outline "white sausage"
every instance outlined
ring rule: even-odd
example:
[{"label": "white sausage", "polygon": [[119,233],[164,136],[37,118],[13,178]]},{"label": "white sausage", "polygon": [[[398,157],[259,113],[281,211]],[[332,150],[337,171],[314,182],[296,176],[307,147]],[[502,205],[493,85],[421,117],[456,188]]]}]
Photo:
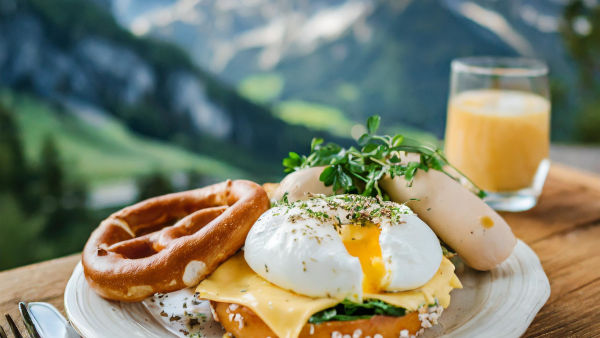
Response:
[{"label": "white sausage", "polygon": [[307,199],[310,194],[317,194],[332,195],[333,191],[332,187],[326,187],[318,178],[325,167],[313,167],[300,170],[289,174],[281,181],[279,186],[273,194],[272,199],[279,201],[287,191],[287,197],[290,202]]},{"label": "white sausage", "polygon": [[478,270],[490,270],[510,256],[516,243],[516,239],[506,221],[483,201],[456,181],[439,171],[433,170],[426,171],[418,170],[410,187],[404,177],[384,177],[380,182],[381,187],[386,191],[392,200],[401,203],[407,202],[408,206],[423,220],[427,223],[442,240],[458,253],[463,260],[471,267]]}]

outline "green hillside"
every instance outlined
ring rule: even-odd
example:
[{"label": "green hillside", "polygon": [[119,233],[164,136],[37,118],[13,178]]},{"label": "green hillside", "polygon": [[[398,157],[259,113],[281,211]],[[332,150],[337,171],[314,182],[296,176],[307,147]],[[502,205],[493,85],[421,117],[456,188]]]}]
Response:
[{"label": "green hillside", "polygon": [[[270,104],[273,109],[273,115],[291,125],[299,125],[314,130],[324,131],[342,138],[355,137],[365,131],[359,130],[352,131],[352,127],[361,125],[350,119],[348,114],[335,106],[301,100],[282,100],[280,96],[285,85],[284,77],[276,73],[252,74],[243,79],[238,87],[240,94],[253,102]],[[438,145],[439,140],[431,133],[405,125],[393,124],[381,127],[383,131],[391,134],[402,133],[409,137]],[[361,93],[357,87],[348,83],[343,83],[336,88],[336,95],[351,103],[355,101]]]},{"label": "green hillside", "polygon": [[28,95],[22,95],[3,90],[0,94],[0,103],[14,111],[17,115],[28,160],[35,163],[39,158],[40,149],[44,139],[49,135],[53,136],[65,161],[78,176],[94,185],[108,181],[125,178],[129,178],[157,171],[168,173],[186,170],[192,170],[201,174],[218,179],[235,178],[246,176],[244,172],[232,166],[209,157],[190,152],[169,144],[152,140],[135,134],[126,128],[113,117],[104,115],[85,118],[52,105],[43,102]]}]

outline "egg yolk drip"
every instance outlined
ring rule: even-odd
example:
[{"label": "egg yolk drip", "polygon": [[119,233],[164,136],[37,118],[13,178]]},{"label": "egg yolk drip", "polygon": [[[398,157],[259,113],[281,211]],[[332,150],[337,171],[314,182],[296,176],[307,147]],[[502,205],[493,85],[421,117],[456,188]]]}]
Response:
[{"label": "egg yolk drip", "polygon": [[362,288],[364,293],[378,293],[386,288],[389,283],[386,279],[386,272],[385,265],[382,258],[382,252],[379,240],[381,229],[376,225],[352,225],[342,225],[341,232],[341,238],[346,249],[350,255],[359,259],[363,274]]}]

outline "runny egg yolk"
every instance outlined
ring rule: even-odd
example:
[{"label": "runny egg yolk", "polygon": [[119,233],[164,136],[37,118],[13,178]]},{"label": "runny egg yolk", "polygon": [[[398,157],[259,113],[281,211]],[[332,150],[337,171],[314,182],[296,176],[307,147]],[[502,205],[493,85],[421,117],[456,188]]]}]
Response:
[{"label": "runny egg yolk", "polygon": [[381,230],[377,225],[344,225],[341,229],[341,238],[349,254],[359,259],[363,274],[362,288],[364,293],[377,293],[384,289],[388,284],[384,279],[386,275],[385,265],[382,258],[382,252],[379,241]]}]

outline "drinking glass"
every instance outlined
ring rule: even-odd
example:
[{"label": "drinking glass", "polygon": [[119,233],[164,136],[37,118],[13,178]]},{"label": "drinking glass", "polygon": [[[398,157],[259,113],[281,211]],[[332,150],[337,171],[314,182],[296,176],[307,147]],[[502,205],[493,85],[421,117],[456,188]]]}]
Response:
[{"label": "drinking glass", "polygon": [[494,57],[468,57],[453,60],[451,64],[451,87],[448,104],[445,144],[445,151],[450,163],[456,167],[487,193],[485,201],[496,210],[511,211],[523,211],[531,208],[536,204],[544,183],[549,167],[550,102],[547,77],[548,69],[545,63],[537,59]]}]

